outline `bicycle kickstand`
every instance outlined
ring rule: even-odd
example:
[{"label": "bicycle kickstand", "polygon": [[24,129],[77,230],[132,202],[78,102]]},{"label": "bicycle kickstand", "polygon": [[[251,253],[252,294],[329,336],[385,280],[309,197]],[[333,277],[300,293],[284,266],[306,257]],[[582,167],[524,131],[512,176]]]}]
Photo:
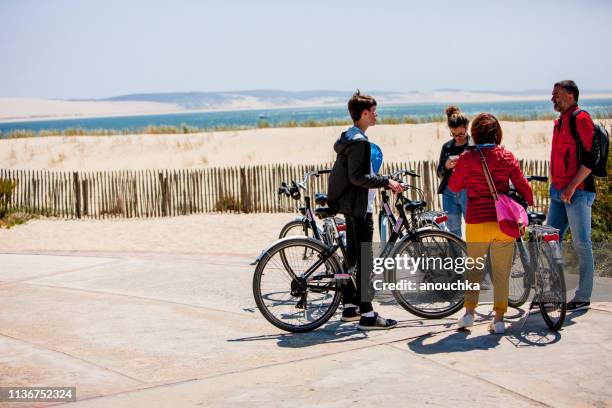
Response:
[{"label": "bicycle kickstand", "polygon": [[522,331],[530,315],[531,311],[536,303],[535,299],[533,299],[530,303],[529,309],[527,310],[526,314],[520,327],[520,331]]}]

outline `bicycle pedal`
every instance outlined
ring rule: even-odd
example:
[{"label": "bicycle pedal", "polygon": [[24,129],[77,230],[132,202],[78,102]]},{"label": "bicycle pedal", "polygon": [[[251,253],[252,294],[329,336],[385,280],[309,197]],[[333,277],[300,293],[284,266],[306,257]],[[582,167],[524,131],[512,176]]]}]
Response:
[{"label": "bicycle pedal", "polygon": [[297,309],[306,309],[306,300],[305,298],[301,298],[297,303],[295,307]]}]

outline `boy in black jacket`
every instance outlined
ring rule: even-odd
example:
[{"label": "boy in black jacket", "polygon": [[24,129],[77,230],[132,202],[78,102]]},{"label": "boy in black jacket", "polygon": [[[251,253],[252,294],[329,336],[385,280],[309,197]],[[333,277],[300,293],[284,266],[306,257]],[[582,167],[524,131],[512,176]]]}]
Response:
[{"label": "boy in black jacket", "polygon": [[[389,188],[396,192],[402,191],[401,185],[396,181],[376,175],[382,163],[382,152],[377,145],[370,143],[365,133],[368,127],[375,125],[377,116],[375,99],[367,95],[361,95],[359,89],[348,102],[348,107],[354,126],[345,131],[335,143],[334,147],[337,157],[329,178],[328,201],[330,208],[345,215],[347,232],[347,260],[349,265],[356,267],[357,291],[349,284],[343,294],[344,308],[341,321],[359,321],[358,327],[363,330],[386,329],[394,327],[397,322],[391,319],[384,319],[374,312],[371,301],[373,296],[370,281],[372,258],[371,244],[362,249],[362,243],[371,243],[373,235],[373,204],[377,188]],[[370,265],[369,270],[361,271],[361,264]]]}]

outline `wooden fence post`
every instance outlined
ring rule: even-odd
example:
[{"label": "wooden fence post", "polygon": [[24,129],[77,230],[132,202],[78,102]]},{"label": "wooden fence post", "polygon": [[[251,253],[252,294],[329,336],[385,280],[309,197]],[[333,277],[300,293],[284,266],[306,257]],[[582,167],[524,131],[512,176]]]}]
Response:
[{"label": "wooden fence post", "polygon": [[75,214],[80,220],[81,216],[81,186],[79,180],[79,176],[78,172],[73,172],[73,184],[74,188],[75,204]]},{"label": "wooden fence post", "polygon": [[161,215],[165,217],[166,216],[168,216],[168,197],[167,178],[164,178],[164,174],[161,172],[159,172],[159,178],[161,197]]}]

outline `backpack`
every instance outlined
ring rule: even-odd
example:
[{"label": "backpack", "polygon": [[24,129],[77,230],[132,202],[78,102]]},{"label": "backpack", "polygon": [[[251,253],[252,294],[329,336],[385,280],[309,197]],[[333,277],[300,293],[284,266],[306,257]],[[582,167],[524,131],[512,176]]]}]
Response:
[{"label": "backpack", "polygon": [[[607,130],[599,124],[595,124],[591,118],[594,128],[594,133],[592,141],[591,152],[594,156],[593,159],[594,166],[592,170],[592,174],[597,177],[607,177],[607,163],[609,147],[609,136]],[[577,131],[576,122],[577,115],[583,112],[590,116],[588,112],[578,109],[573,112],[570,118],[570,130],[577,144],[578,162],[581,163],[580,157],[584,147]]]}]

